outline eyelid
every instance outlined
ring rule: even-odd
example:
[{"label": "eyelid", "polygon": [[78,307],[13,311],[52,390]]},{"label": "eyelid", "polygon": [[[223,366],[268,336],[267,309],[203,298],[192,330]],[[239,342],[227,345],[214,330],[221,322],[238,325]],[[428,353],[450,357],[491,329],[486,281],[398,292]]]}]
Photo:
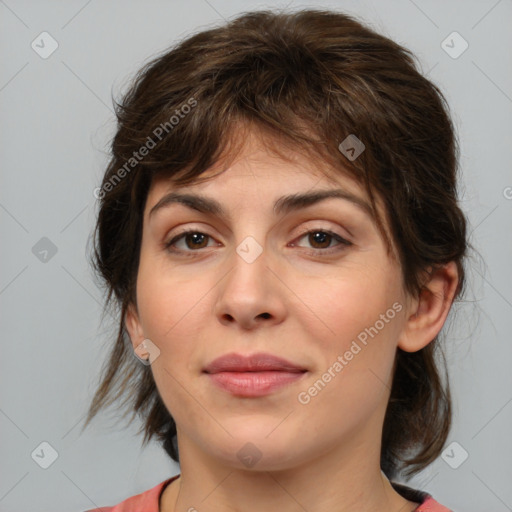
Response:
[{"label": "eyelid", "polygon": [[[301,247],[303,251],[312,256],[327,256],[333,253],[337,253],[353,245],[351,241],[332,230],[317,226],[302,229],[300,234],[293,239],[287,246],[296,247]],[[174,234],[169,240],[163,243],[164,249],[173,254],[180,254],[186,257],[194,257],[196,252],[199,256],[203,251],[203,249],[208,249],[208,247],[200,248],[196,250],[186,250],[171,248],[174,244],[182,239],[188,234],[197,233],[204,235],[208,238],[215,241],[215,237],[200,229],[192,227],[193,228],[186,228]],[[322,232],[332,237],[338,244],[332,247],[318,249],[314,248],[305,248],[294,243],[296,241],[311,233]]]},{"label": "eyelid", "polygon": [[327,227],[323,227],[318,225],[312,225],[314,226],[309,226],[301,229],[299,236],[300,238],[306,234],[313,232],[319,231],[327,233],[331,235],[339,238],[352,245],[352,243],[348,236],[340,234],[337,230],[331,229]]},{"label": "eyelid", "polygon": [[[293,240],[299,240],[310,233],[321,232],[330,235],[338,244],[332,247],[321,249],[302,247],[303,251],[312,256],[325,256],[334,255],[341,252],[354,244],[350,241],[336,232],[326,228],[318,227],[314,227],[307,229]],[[296,246],[294,242],[291,247]]]},{"label": "eyelid", "polygon": [[[204,230],[197,228],[191,227],[193,228],[185,228],[172,235],[168,241],[164,240],[163,245],[164,249],[168,250],[172,252],[184,252],[180,250],[172,250],[170,247],[180,239],[188,234],[195,233],[202,234],[212,240],[216,238],[209,234]],[[198,251],[184,251],[189,253],[194,252],[200,252]]]}]

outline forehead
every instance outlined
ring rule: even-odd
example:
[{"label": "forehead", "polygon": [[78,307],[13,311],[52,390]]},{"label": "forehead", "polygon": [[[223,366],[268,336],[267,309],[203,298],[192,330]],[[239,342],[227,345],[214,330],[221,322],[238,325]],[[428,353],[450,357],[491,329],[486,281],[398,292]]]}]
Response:
[{"label": "forehead", "polygon": [[263,132],[239,130],[243,140],[232,152],[224,152],[215,163],[186,185],[178,185],[174,181],[179,175],[154,177],[150,185],[144,212],[144,223],[148,222],[154,211],[174,193],[181,195],[188,194],[202,197],[192,199],[193,205],[188,198],[176,201],[200,211],[222,216],[230,220],[234,218],[231,213],[238,208],[253,205],[260,214],[279,213],[279,205],[284,204],[283,213],[316,203],[315,197],[304,197],[317,192],[337,191],[364,210],[385,243],[388,249],[397,258],[395,243],[389,227],[389,215],[382,197],[373,190],[374,208],[365,189],[351,173],[340,165],[336,168],[319,157],[315,158],[298,148],[293,148],[285,144],[281,145]]},{"label": "forehead", "polygon": [[274,195],[318,189],[337,188],[341,185],[349,192],[368,201],[366,193],[354,177],[350,175],[347,169],[335,169],[321,159],[306,155],[304,151],[294,150],[284,145],[280,146],[263,134],[256,132],[248,132],[242,144],[231,155],[228,151],[218,159],[216,163],[199,175],[196,180],[184,185],[176,185],[173,176],[156,177],[152,181],[148,197],[147,205],[150,210],[162,195],[170,191],[216,193],[228,192],[226,199],[235,201],[239,196],[234,192],[251,191],[258,187],[264,189],[267,194]]}]

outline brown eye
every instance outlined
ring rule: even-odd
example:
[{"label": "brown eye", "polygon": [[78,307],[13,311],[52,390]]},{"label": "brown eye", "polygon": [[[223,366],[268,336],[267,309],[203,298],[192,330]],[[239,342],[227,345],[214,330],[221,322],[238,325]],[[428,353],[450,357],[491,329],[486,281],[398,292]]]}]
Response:
[{"label": "brown eye", "polygon": [[201,233],[195,232],[197,233],[188,233],[184,235],[184,239],[187,247],[191,249],[198,248],[202,248],[206,246],[204,242],[208,240],[208,235]]},{"label": "brown eye", "polygon": [[328,248],[333,238],[331,234],[321,231],[313,231],[308,234],[308,240],[314,248]]},{"label": "brown eye", "polygon": [[[208,247],[208,242],[211,238],[209,235],[195,230],[188,230],[178,235],[165,244],[165,248],[172,252],[192,252],[198,249],[202,249]],[[176,244],[184,242],[181,247]]]},{"label": "brown eye", "polygon": [[[328,230],[318,229],[315,230],[309,230],[301,235],[298,240],[306,238],[308,243],[313,250],[309,252],[314,255],[323,254],[327,254],[341,250],[353,244],[337,234]],[[338,243],[334,245],[330,245],[334,241]]]}]

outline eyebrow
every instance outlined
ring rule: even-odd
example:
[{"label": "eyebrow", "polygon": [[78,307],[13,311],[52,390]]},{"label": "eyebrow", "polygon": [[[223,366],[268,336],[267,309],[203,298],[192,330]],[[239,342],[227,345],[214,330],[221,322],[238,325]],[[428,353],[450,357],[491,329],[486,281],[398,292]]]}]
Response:
[{"label": "eyebrow", "polygon": [[[330,198],[336,198],[348,201],[355,205],[373,220],[374,216],[371,207],[366,201],[351,193],[342,189],[331,189],[329,190],[319,190],[311,192],[293,194],[280,197],[275,203],[273,209],[275,215],[285,214],[297,210],[308,207]],[[171,192],[162,197],[151,209],[149,213],[149,218],[158,211],[175,203],[182,204],[190,208],[200,212],[228,218],[230,217],[219,202],[214,199],[194,194]]]}]

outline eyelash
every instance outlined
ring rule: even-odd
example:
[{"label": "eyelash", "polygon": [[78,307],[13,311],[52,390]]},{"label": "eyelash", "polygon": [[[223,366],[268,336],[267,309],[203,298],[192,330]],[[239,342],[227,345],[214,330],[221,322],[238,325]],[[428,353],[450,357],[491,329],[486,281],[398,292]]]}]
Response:
[{"label": "eyelash", "polygon": [[[331,254],[340,251],[353,244],[332,231],[324,229],[311,229],[300,234],[298,238],[300,240],[305,236],[312,233],[323,233],[331,236],[336,241],[340,243],[336,246],[325,249],[315,249],[306,251],[308,255],[314,256]],[[175,243],[184,237],[189,234],[199,234],[204,235],[209,238],[214,239],[211,236],[195,229],[189,229],[180,233],[164,244],[165,249],[174,254],[180,253],[186,257],[195,257],[195,253],[200,252],[200,249],[196,250],[190,250],[184,251],[180,249],[176,249],[172,247]]]}]

